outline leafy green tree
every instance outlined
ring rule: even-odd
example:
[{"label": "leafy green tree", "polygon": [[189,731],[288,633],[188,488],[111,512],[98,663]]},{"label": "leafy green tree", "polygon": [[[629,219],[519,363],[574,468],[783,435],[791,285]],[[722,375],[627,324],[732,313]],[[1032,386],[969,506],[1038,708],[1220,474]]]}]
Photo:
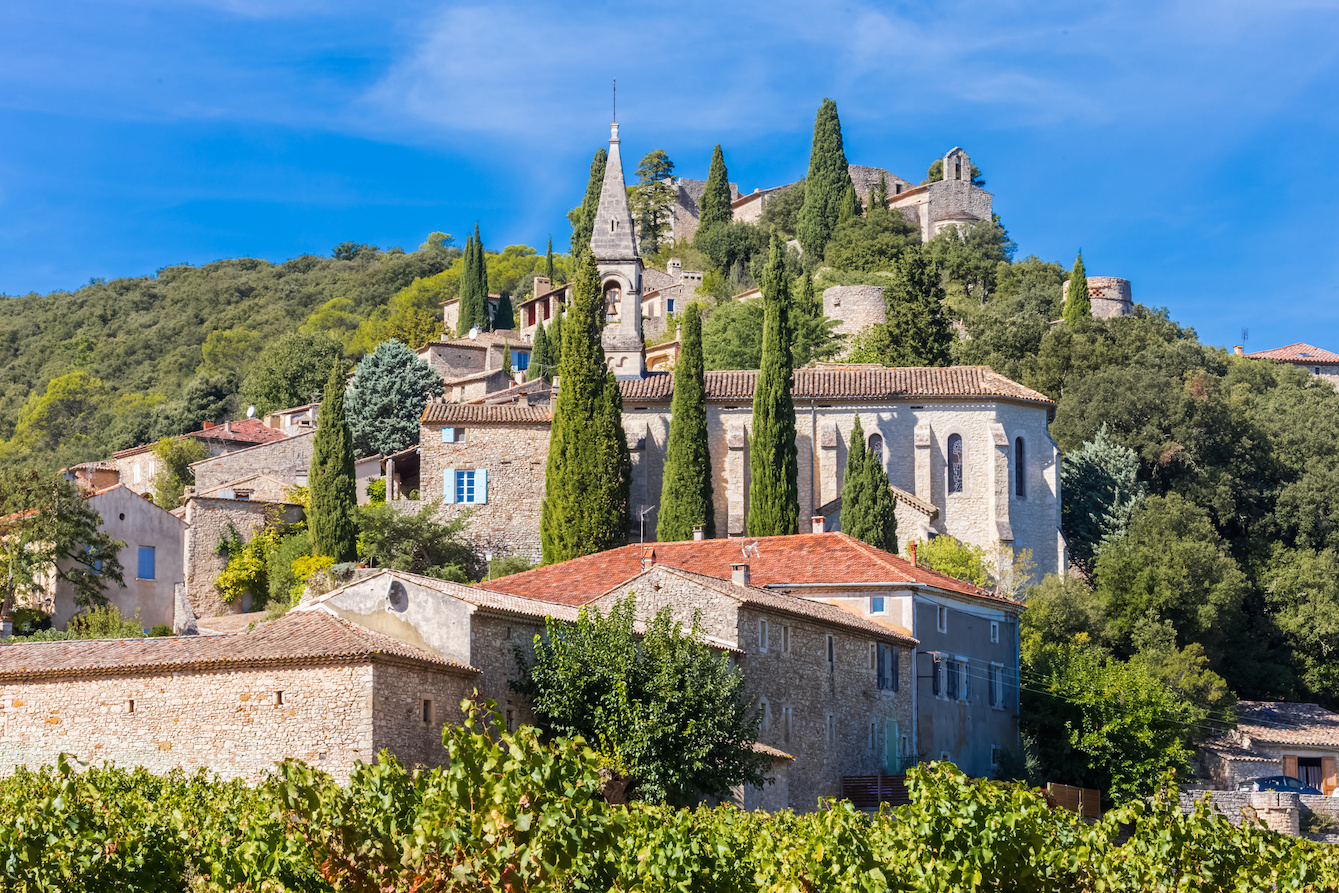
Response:
[{"label": "leafy green tree", "polygon": [[153,481],[154,500],[161,507],[169,511],[178,508],[186,487],[194,484],[195,476],[190,464],[210,458],[210,450],[197,439],[188,437],[163,438],[154,446],[153,451],[158,469]]},{"label": "leafy green tree", "polygon": [[1081,251],[1077,255],[1074,266],[1069,279],[1069,288],[1067,298],[1064,305],[1064,318],[1066,322],[1072,325],[1083,319],[1091,317],[1092,313],[1090,296]]},{"label": "leafy green tree", "polygon": [[[763,300],[726,301],[715,308],[704,324],[705,368],[711,370],[756,369],[761,367],[762,347],[766,304]],[[820,301],[816,310],[805,310],[815,305],[804,294],[804,280],[800,279],[799,293],[788,315],[794,368],[802,367],[811,362],[832,359],[841,349],[843,338],[834,331],[839,322],[823,317]]]},{"label": "leafy green tree", "polygon": [[332,251],[332,258],[343,261],[368,260],[373,259],[379,252],[379,247],[363,243],[358,243],[351,241],[339,243]]},{"label": "leafy green tree", "polygon": [[1215,530],[1206,511],[1175,493],[1164,496],[1148,496],[1134,509],[1126,533],[1105,543],[1096,561],[1096,588],[1107,618],[1106,638],[1119,656],[1135,653],[1135,638],[1145,624],[1169,621],[1176,632],[1178,648],[1197,642],[1205,648],[1212,667],[1232,680],[1233,656],[1228,649],[1241,633],[1242,605],[1248,590],[1247,579]]},{"label": "leafy green tree", "polygon": [[634,631],[635,601],[632,595],[616,603],[606,616],[594,607],[584,608],[576,625],[546,621],[546,635],[534,637],[535,658],[515,687],[530,698],[541,728],[550,736],[581,737],[598,744],[601,762],[607,771],[628,783],[625,793],[629,798],[688,807],[707,797],[725,800],[737,785],[763,785],[768,758],[754,751],[760,719],[745,692],[743,674],[707,645],[697,622],[687,631],[673,620],[668,606],[657,613],[640,636]]},{"label": "leafy green tree", "polygon": [[183,390],[179,399],[158,408],[155,414],[155,432],[162,436],[172,436],[198,430],[207,422],[216,424],[236,416],[239,408],[237,399],[238,377],[234,372],[226,372],[216,375],[200,374],[191,380]]},{"label": "leafy green tree", "polygon": [[229,373],[241,376],[262,347],[259,333],[253,330],[241,328],[217,330],[210,332],[202,348],[202,363],[196,372],[208,375],[218,375]]},{"label": "leafy green tree", "polygon": [[101,530],[102,519],[73,485],[56,476],[42,475],[34,471],[0,470],[0,514],[0,616],[8,618],[20,600],[45,594],[48,581],[60,581],[72,586],[76,606],[89,607],[106,603],[105,589],[108,583],[122,584],[124,572],[117,555],[124,545]]},{"label": "leafy green tree", "polygon": [[1273,621],[1290,655],[1302,699],[1314,699],[1332,709],[1339,705],[1339,661],[1335,657],[1332,644],[1339,633],[1339,563],[1334,550],[1291,549],[1277,548],[1263,575],[1265,598]]},{"label": "leafy green tree", "polygon": [[351,337],[362,322],[362,317],[353,301],[346,297],[335,297],[318,307],[300,328],[299,332],[324,333],[342,343]]},{"label": "leafy green tree", "polygon": [[571,314],[563,328],[563,347],[559,373],[561,380],[552,426],[540,526],[544,563],[551,564],[621,545],[628,528],[631,464],[622,423],[621,394],[611,371],[606,366],[602,344],[604,301],[596,261],[588,250],[573,282]]},{"label": "leafy green tree", "polygon": [[500,295],[493,322],[494,328],[500,330],[511,330],[516,328],[515,314],[509,292],[503,291]]},{"label": "leafy green tree", "polygon": [[344,413],[356,456],[391,455],[419,443],[421,417],[430,398],[442,395],[444,387],[442,380],[428,363],[399,341],[391,340],[380,345],[358,364],[345,399]]},{"label": "leafy green tree", "polygon": [[791,391],[792,361],[788,318],[790,283],[785,273],[780,241],[773,235],[768,264],[762,284],[764,311],[764,321],[760,370],[755,383],[750,444],[750,485],[747,530],[749,536],[768,536],[798,533],[798,467],[795,414]]},{"label": "leafy green tree", "polygon": [[387,568],[464,583],[479,577],[484,568],[481,556],[461,535],[469,520],[465,513],[444,520],[436,516],[436,505],[426,504],[417,512],[401,511],[394,504],[383,503],[358,507],[359,560],[371,566]]},{"label": "leafy green tree", "polygon": [[808,173],[805,182],[804,202],[797,219],[797,235],[803,250],[807,265],[812,266],[815,260],[823,257],[828,242],[840,218],[842,202],[851,183],[848,164],[844,151],[840,123],[835,102],[825,98],[817,112]]},{"label": "leafy green tree", "polygon": [[878,548],[896,554],[897,550],[895,500],[880,456],[866,448],[864,432],[857,413],[851,432],[842,491],[841,528],[844,533]]},{"label": "leafy green tree", "polygon": [[1138,480],[1139,460],[1135,452],[1110,440],[1104,425],[1094,440],[1084,444],[1081,449],[1063,455],[1061,465],[1062,527],[1067,539],[1071,559],[1087,573],[1091,572],[1098,550],[1105,541],[1121,536],[1128,526],[1131,515],[1146,491],[1146,485]]},{"label": "leafy green tree", "polygon": [[804,203],[806,188],[806,181],[802,179],[795,183],[783,188],[772,194],[765,197],[763,211],[759,221],[762,228],[779,232],[784,238],[794,238],[798,230],[799,215]]},{"label": "leafy green tree", "polygon": [[[693,246],[706,255],[713,270],[728,274],[739,266],[745,272],[757,258],[761,258],[765,263],[768,247],[768,233],[756,226],[745,222],[723,221],[708,228],[698,227]],[[732,289],[732,294],[739,293]]]},{"label": "leafy green tree", "polygon": [[1124,662],[1081,644],[1048,645],[1021,668],[1027,681],[1021,692],[1020,725],[1040,776],[1062,783],[1097,788],[1117,804],[1148,796],[1160,784],[1166,772],[1188,777],[1194,710],[1139,660]]},{"label": "leafy green tree", "polygon": [[836,270],[866,272],[893,271],[897,269],[897,260],[910,251],[918,249],[921,243],[919,226],[911,222],[899,212],[873,212],[867,217],[852,215],[845,217],[836,225],[826,246],[825,263]]},{"label": "leafy green tree", "polygon": [[706,183],[699,204],[699,231],[717,224],[731,222],[733,215],[727,169],[724,161],[721,147],[718,143],[714,148]]},{"label": "leafy green tree", "polygon": [[546,329],[542,321],[537,326],[535,331],[530,361],[526,371],[526,380],[533,380],[545,374],[545,368],[549,363],[547,347],[547,338]]},{"label": "leafy green tree", "polygon": [[586,193],[580,205],[568,212],[567,217],[573,229],[570,245],[571,258],[579,262],[581,254],[590,250],[593,229],[608,158],[607,148],[601,147],[595,153],[591,165]]},{"label": "leafy green tree", "polygon": [[670,430],[667,445],[656,537],[661,541],[691,540],[694,526],[703,525],[706,538],[715,538],[712,467],[706,416],[701,317],[698,305],[690,304],[683,312],[680,354],[675,368]]},{"label": "leafy green tree", "polygon": [[636,171],[639,181],[632,194],[630,204],[638,236],[639,250],[646,257],[657,252],[671,224],[669,217],[676,190],[666,181],[672,176],[674,165],[665,152],[657,149],[644,156]]},{"label": "leafy green tree", "polygon": [[[952,536],[939,535],[917,545],[917,562],[933,570],[982,587],[991,586],[991,558],[982,547],[964,543]],[[845,508],[843,503],[843,524]]]},{"label": "leafy green tree", "polygon": [[940,269],[947,282],[950,298],[956,300],[970,299],[980,306],[995,292],[1001,267],[1007,268],[1015,253],[1016,246],[1001,223],[998,214],[989,221],[980,221],[962,226],[952,225],[944,228],[925,244],[923,249],[928,260]]},{"label": "leafy green tree", "polygon": [[855,337],[850,354],[851,362],[877,363],[888,366],[945,366],[951,362],[955,334],[943,308],[944,293],[938,270],[919,251],[909,252],[897,261],[896,272],[885,288],[886,323],[868,327]]},{"label": "leafy green tree", "polygon": [[27,453],[77,454],[90,448],[98,428],[98,417],[106,398],[106,388],[103,382],[82,371],[75,371],[50,379],[43,394],[33,393],[19,411],[13,436],[3,452],[11,458]]},{"label": "leafy green tree", "polygon": [[242,401],[255,406],[258,414],[262,416],[275,410],[313,402],[320,393],[332,364],[342,361],[343,352],[340,343],[324,333],[293,332],[266,346],[255,362],[243,383],[241,393]]},{"label": "leafy green tree", "polygon": [[355,517],[356,499],[353,441],[344,412],[345,378],[341,364],[332,365],[325,389],[320,418],[314,438],[309,478],[310,493],[308,521],[314,554],[329,556],[339,563],[356,560],[358,531]]}]

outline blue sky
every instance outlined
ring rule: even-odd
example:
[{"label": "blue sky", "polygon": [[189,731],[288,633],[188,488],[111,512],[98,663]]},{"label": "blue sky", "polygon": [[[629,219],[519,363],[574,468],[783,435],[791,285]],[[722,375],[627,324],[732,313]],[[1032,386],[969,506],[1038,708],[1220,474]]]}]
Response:
[{"label": "blue sky", "polygon": [[713,144],[722,143],[732,178],[745,190],[796,180],[805,171],[814,111],[824,96],[837,100],[849,158],[919,180],[931,159],[960,144],[980,167],[1019,252],[1069,264],[1082,247],[1090,274],[1129,277],[1137,301],[1164,307],[1211,343],[1231,345],[1248,326],[1251,350],[1304,340],[1339,351],[1339,167],[1336,163],[1339,2],[955,3],[768,2],[704,3],[354,3],[337,0],[146,0],[32,3],[0,1],[0,292],[14,294],[74,287],[91,278],[142,275],[168,264],[249,255],[281,260],[348,240],[412,248],[434,229],[462,235],[478,219],[490,249],[514,243],[567,245],[565,211],[580,199],[591,153],[608,137],[610,79],[617,77],[625,159],[663,147],[684,176],[704,177]]}]

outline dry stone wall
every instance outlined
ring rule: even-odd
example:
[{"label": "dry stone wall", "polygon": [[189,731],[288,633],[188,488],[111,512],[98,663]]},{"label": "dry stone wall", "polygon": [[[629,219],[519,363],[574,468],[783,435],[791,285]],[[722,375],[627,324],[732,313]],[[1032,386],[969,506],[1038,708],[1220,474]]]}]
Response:
[{"label": "dry stone wall", "polygon": [[285,481],[304,484],[310,467],[313,447],[314,430],[271,443],[232,453],[219,455],[194,464],[196,492],[204,492],[245,477],[263,474]]},{"label": "dry stone wall", "polygon": [[[227,604],[213,584],[227,564],[227,558],[218,554],[219,545],[231,527],[244,542],[250,542],[266,522],[266,514],[272,504],[233,499],[195,498],[187,502],[186,521],[189,526],[185,538],[185,578],[186,595],[197,618],[215,617],[222,614],[246,612],[251,609],[251,599],[246,595]],[[301,507],[294,505],[280,505],[277,512],[285,522],[294,523],[302,517]]]},{"label": "dry stone wall", "polygon": [[458,725],[463,717],[461,702],[472,695],[475,686],[473,678],[419,666],[392,664],[378,664],[373,667],[372,738],[374,753],[383,749],[390,750],[407,766],[439,767],[447,764],[447,753],[443,745],[443,731],[446,724]]}]

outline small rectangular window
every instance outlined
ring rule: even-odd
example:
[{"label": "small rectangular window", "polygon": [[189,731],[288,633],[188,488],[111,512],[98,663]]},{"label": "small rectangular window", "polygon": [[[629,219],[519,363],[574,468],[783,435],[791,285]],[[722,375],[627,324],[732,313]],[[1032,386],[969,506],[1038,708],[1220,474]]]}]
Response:
[{"label": "small rectangular window", "polygon": [[870,614],[881,614],[885,613],[885,597],[881,596],[875,596],[870,598]]},{"label": "small rectangular window", "polygon": [[458,442],[457,428],[453,427],[442,427],[442,443],[454,443]]},{"label": "small rectangular window", "polygon": [[790,638],[791,628],[787,625],[783,625],[782,630],[782,653],[790,653]]},{"label": "small rectangular window", "polygon": [[788,742],[791,740],[793,721],[793,708],[787,706],[783,708],[784,741]]},{"label": "small rectangular window", "polygon": [[758,624],[758,643],[759,651],[764,653],[767,652],[769,643],[768,638],[768,621],[765,619],[759,619]]},{"label": "small rectangular window", "polygon": [[835,638],[829,634],[826,638],[827,650],[827,660],[830,670],[835,669]]},{"label": "small rectangular window", "polygon": [[998,707],[1000,703],[999,678],[999,665],[992,663],[988,668],[988,697],[989,705],[993,707]]},{"label": "small rectangular window", "polygon": [[138,559],[137,578],[143,580],[155,580],[155,547],[151,546],[139,546],[138,551]]},{"label": "small rectangular window", "polygon": [[516,371],[527,371],[530,359],[530,354],[525,351],[518,351],[513,354],[513,369]]},{"label": "small rectangular window", "polygon": [[432,699],[422,699],[422,722],[431,724],[434,720],[434,705]]},{"label": "small rectangular window", "polygon": [[765,699],[759,699],[760,722],[760,726],[763,731],[770,731],[770,715],[769,702]]},{"label": "small rectangular window", "polygon": [[997,644],[1000,640],[999,635],[999,623],[993,620],[990,624],[990,641]]},{"label": "small rectangular window", "polygon": [[456,503],[475,503],[475,471],[456,471]]},{"label": "small rectangular window", "polygon": [[674,313],[674,299],[670,297],[667,301],[667,313]]},{"label": "small rectangular window", "polygon": [[943,661],[940,655],[932,655],[932,692],[935,696],[939,696],[943,689],[942,681],[943,669]]},{"label": "small rectangular window", "polygon": [[938,632],[943,633],[947,632],[948,607],[940,605],[936,607],[937,613],[937,617],[936,624]]},{"label": "small rectangular window", "polygon": [[868,669],[873,670],[877,670],[877,651],[878,647],[877,643],[870,643],[869,652],[869,662]]},{"label": "small rectangular window", "polygon": [[959,696],[959,662],[951,660],[947,662],[946,673],[946,695],[949,700],[956,700]]},{"label": "small rectangular window", "polygon": [[284,702],[283,691],[279,690],[274,693],[274,706],[282,706]]},{"label": "small rectangular window", "polygon": [[877,667],[878,689],[883,690],[897,691],[898,687],[898,679],[897,670],[898,652],[896,647],[881,643],[877,647]]},{"label": "small rectangular window", "polygon": [[874,752],[876,749],[877,737],[875,722],[871,722],[869,725],[868,740],[868,747],[870,752]]},{"label": "small rectangular window", "polygon": [[131,699],[127,703],[127,713],[131,714],[135,713],[135,700]]}]

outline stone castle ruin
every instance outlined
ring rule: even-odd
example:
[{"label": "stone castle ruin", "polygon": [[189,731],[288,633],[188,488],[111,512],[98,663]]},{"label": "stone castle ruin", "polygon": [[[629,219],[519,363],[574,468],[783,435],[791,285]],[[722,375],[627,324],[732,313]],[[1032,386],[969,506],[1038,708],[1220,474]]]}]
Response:
[{"label": "stone castle ruin", "polygon": [[[1130,315],[1133,311],[1133,305],[1130,281],[1122,278],[1089,276],[1087,280],[1093,317],[1101,319],[1108,319],[1120,316]],[[1067,301],[1070,283],[1066,280],[1062,286],[1062,302]]]}]

